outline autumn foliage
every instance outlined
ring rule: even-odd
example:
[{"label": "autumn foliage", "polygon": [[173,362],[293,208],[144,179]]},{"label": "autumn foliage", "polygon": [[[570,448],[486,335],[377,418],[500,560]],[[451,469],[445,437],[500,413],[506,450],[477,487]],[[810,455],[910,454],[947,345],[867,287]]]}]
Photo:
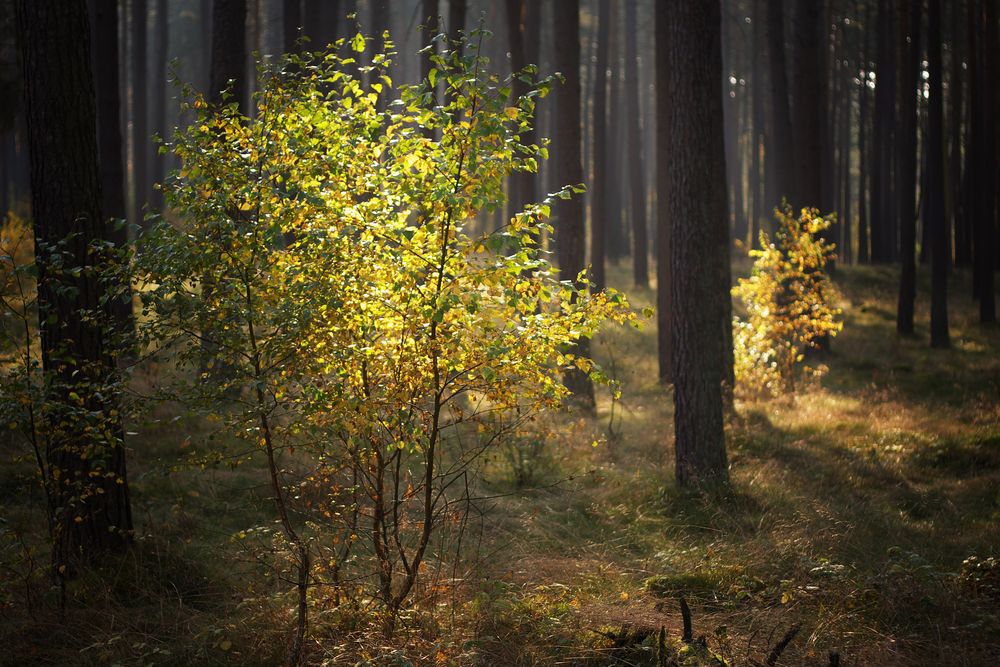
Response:
[{"label": "autumn foliage", "polygon": [[775,210],[777,225],[773,240],[761,231],[760,249],[750,252],[755,261],[749,278],[741,278],[732,293],[742,301],[745,314],[734,318],[735,375],[741,391],[758,395],[780,395],[794,390],[797,378],[803,375],[814,376],[825,371],[823,366],[810,367],[804,364],[808,349],[816,348],[823,337],[834,337],[841,329],[840,310],[836,305],[838,293],[826,271],[827,264],[834,258],[835,246],[823,238],[822,233],[831,226],[831,220],[820,216],[816,209],[803,209],[797,218],[788,203]]}]

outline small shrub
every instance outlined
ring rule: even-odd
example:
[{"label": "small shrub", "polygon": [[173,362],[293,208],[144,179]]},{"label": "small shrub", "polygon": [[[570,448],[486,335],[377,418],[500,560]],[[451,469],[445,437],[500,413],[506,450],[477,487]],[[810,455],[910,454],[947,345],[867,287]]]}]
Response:
[{"label": "small shrub", "polygon": [[743,391],[776,395],[794,390],[796,378],[801,372],[814,377],[826,369],[802,367],[806,351],[817,346],[822,337],[834,337],[843,326],[837,319],[841,312],[835,305],[838,294],[825,269],[834,256],[835,246],[819,236],[832,222],[813,209],[803,209],[797,218],[787,203],[775,211],[778,225],[773,240],[761,232],[761,249],[750,252],[755,259],[751,275],[740,282],[732,291],[744,304],[745,317],[734,317],[735,376]]}]

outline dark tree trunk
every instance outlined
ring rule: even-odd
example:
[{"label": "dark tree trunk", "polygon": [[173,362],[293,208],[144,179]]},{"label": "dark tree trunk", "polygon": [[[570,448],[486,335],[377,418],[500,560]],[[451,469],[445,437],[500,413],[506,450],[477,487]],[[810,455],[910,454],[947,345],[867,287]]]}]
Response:
[{"label": "dark tree trunk", "polygon": [[[241,111],[245,113],[247,108],[246,55],[246,26],[247,4],[246,0],[214,0],[212,23],[212,50],[210,96],[210,102],[217,105],[227,101],[236,103]],[[224,99],[223,91],[230,89],[230,97]]]},{"label": "dark tree trunk", "polygon": [[[420,22],[421,30],[421,40],[420,47],[423,48],[429,45],[434,36],[438,31],[439,11],[438,0],[421,0],[421,6]],[[427,79],[429,71],[433,67],[429,55],[420,57],[420,62],[421,66],[420,73],[421,80]]]},{"label": "dark tree trunk", "polygon": [[[119,71],[118,4],[116,0],[90,0],[90,16],[92,20],[93,68],[96,93],[97,129],[102,200],[105,227],[104,238],[113,242],[116,247],[123,248],[128,242],[127,229],[123,223],[126,216],[124,156],[123,151]],[[131,336],[134,325],[132,306],[131,289],[127,289],[121,298],[115,299],[112,308],[116,322],[116,328],[120,335]]]},{"label": "dark tree trunk", "polygon": [[638,38],[637,13],[636,2],[625,3],[625,80],[624,85],[627,105],[625,117],[629,158],[626,162],[628,169],[627,178],[630,196],[633,249],[633,277],[636,287],[648,287],[648,225],[646,205],[645,179],[646,175],[645,164],[641,143],[641,134],[639,97],[639,56],[636,42]]},{"label": "dark tree trunk", "polygon": [[[558,185],[580,185],[583,181],[583,173],[581,149],[581,109],[579,0],[553,0],[555,67],[565,78],[565,83],[557,88],[556,95],[557,116],[553,150]],[[555,241],[561,277],[566,280],[575,280],[585,267],[585,215],[583,197],[574,196],[559,203],[555,223]],[[578,400],[587,405],[594,405],[593,387],[588,375],[576,369],[571,369],[565,375],[564,382]],[[574,348],[574,353],[586,356],[589,352],[589,341],[582,339]]]},{"label": "dark tree trunk", "polygon": [[[31,185],[38,272],[38,299],[43,369],[51,383],[44,408],[48,429],[45,478],[48,489],[54,542],[53,565],[61,575],[72,575],[75,563],[91,561],[103,552],[123,549],[130,543],[132,524],[120,418],[112,416],[117,400],[111,387],[115,364],[107,342],[108,331],[86,312],[111,314],[102,302],[107,286],[96,274],[95,266],[101,259],[90,244],[104,239],[96,130],[97,126],[87,10],[83,0],[67,0],[59,3],[17,0],[17,18],[22,54],[26,113],[31,160]],[[56,266],[81,268],[80,273],[58,270]]]},{"label": "dark tree trunk", "polygon": [[751,140],[752,146],[750,180],[753,198],[749,228],[750,244],[753,249],[759,247],[759,233],[762,228],[762,217],[768,215],[773,204],[765,199],[770,190],[764,184],[767,165],[762,163],[762,150],[767,144],[766,138],[767,124],[766,101],[769,94],[766,83],[766,78],[761,58],[766,39],[764,13],[761,0],[755,0],[753,6],[753,53],[751,61],[751,72],[753,114]]},{"label": "dark tree trunk", "polygon": [[872,184],[873,209],[871,219],[871,260],[876,263],[886,263],[894,260],[895,240],[895,224],[892,175],[894,164],[896,72],[895,25],[895,12],[890,0],[880,0],[878,22],[878,54],[876,66],[874,149]]},{"label": "dark tree trunk", "polygon": [[782,197],[791,197],[794,184],[793,170],[794,166],[792,129],[789,102],[789,90],[785,52],[783,0],[766,0],[766,11],[771,117],[767,154],[769,163],[773,161],[773,169],[769,170],[771,196],[767,204],[769,208],[778,205]]},{"label": "dark tree trunk", "polygon": [[624,57],[626,34],[622,31],[620,7],[622,3],[612,2],[610,23],[608,32],[609,46],[610,93],[607,111],[609,131],[607,135],[608,146],[607,153],[609,162],[606,183],[609,218],[608,223],[610,236],[608,254],[613,259],[617,260],[630,253],[629,231],[632,220],[628,213],[629,206],[625,194],[624,176],[627,161],[631,154],[627,150],[628,131],[627,107],[628,97],[623,80],[629,66]]},{"label": "dark tree trunk", "polygon": [[[821,125],[827,121],[823,103],[826,73],[821,66],[821,51],[826,48],[822,2],[818,0],[795,0],[794,23],[795,27],[791,83],[793,108],[792,121],[792,134],[794,165],[794,187],[789,198],[795,209],[806,207],[822,208],[820,164],[826,159],[821,149]],[[824,209],[820,212],[824,214],[832,212]]]},{"label": "dark tree trunk", "polygon": [[[525,0],[506,0],[506,17],[511,56],[511,65],[514,72],[520,71],[530,64],[537,64],[539,47],[538,4]],[[519,172],[512,175],[509,180],[509,200],[512,213],[522,211],[524,207],[537,201],[536,174],[528,172]],[[521,140],[527,144],[534,144],[537,140],[537,132],[535,128],[539,119],[537,116],[530,129],[521,134]],[[515,78],[512,93],[515,98],[524,94],[528,86]]]},{"label": "dark tree trunk", "polygon": [[949,91],[950,111],[949,126],[950,130],[949,177],[950,192],[952,201],[951,216],[955,240],[955,265],[962,267],[970,267],[972,255],[967,204],[963,185],[962,156],[962,136],[964,105],[964,84],[962,70],[962,56],[959,39],[963,32],[962,11],[962,2],[953,2],[951,9],[951,66]]},{"label": "dark tree trunk", "polygon": [[[307,48],[312,51],[324,50],[337,39],[338,24],[341,19],[341,13],[340,0],[303,0],[303,23],[304,31],[309,40]],[[233,0],[215,0],[215,2],[230,2]]]},{"label": "dark tree trunk", "polygon": [[673,367],[673,337],[670,251],[672,226],[666,193],[670,178],[669,167],[672,159],[669,122],[670,108],[675,101],[668,90],[668,80],[670,76],[671,57],[668,52],[671,35],[670,23],[673,19],[667,9],[666,3],[659,3],[654,7],[655,53],[656,135],[656,261],[657,293],[656,297],[658,368],[659,380],[663,385],[674,382]]},{"label": "dark tree trunk", "polygon": [[134,210],[132,216],[133,223],[145,225],[143,212],[148,199],[149,186],[148,163],[151,144],[148,120],[148,100],[147,41],[148,9],[146,0],[132,0],[131,9],[132,91],[132,189]]},{"label": "dark tree trunk", "polygon": [[454,42],[458,42],[465,30],[467,19],[467,0],[449,0],[449,11],[448,28],[450,39]]},{"label": "dark tree trunk", "polygon": [[[167,78],[167,58],[169,42],[168,0],[155,0],[155,34],[154,41],[155,47],[152,62],[151,98],[150,103],[152,114],[152,131],[163,140],[169,140],[167,127],[166,112],[167,87],[170,85]],[[150,155],[150,182],[147,199],[154,209],[161,209],[163,201],[162,192],[156,187],[164,181],[166,162],[165,156],[159,154],[158,150],[154,145]]]},{"label": "dark tree trunk", "polygon": [[863,65],[861,69],[863,77],[859,100],[858,133],[859,169],[858,206],[859,211],[857,259],[859,263],[867,263],[871,261],[870,244],[870,206],[871,200],[869,193],[870,164],[869,119],[869,76],[871,69],[870,51],[871,15],[870,7],[866,3],[863,30]]},{"label": "dark tree trunk", "polygon": [[303,23],[302,18],[302,7],[301,0],[283,0],[283,50],[287,53],[295,53],[301,50],[298,42],[301,32]]},{"label": "dark tree trunk", "polygon": [[994,82],[997,32],[993,0],[972,0],[976,13],[974,19],[975,49],[970,52],[970,61],[975,60],[974,70],[970,75],[971,89],[972,132],[969,140],[971,149],[974,153],[975,180],[970,183],[969,195],[976,198],[973,227],[973,250],[975,294],[979,301],[981,324],[996,322],[994,276],[996,257],[996,224],[995,197],[997,156],[996,151],[996,118],[994,106],[995,94]]},{"label": "dark tree trunk", "polygon": [[593,103],[593,187],[589,190],[591,198],[591,213],[590,238],[592,277],[594,287],[599,290],[606,288],[606,257],[608,222],[609,217],[607,201],[608,189],[608,170],[609,164],[608,153],[607,128],[609,37],[609,28],[611,13],[611,0],[598,0],[598,23],[596,37],[596,50]]},{"label": "dark tree trunk", "polygon": [[896,184],[898,223],[900,234],[901,274],[897,313],[897,332],[902,335],[912,335],[914,331],[914,303],[916,295],[916,223],[917,133],[917,89],[921,55],[919,37],[921,15],[919,4],[911,6],[907,3],[901,3],[902,16],[899,25],[899,44],[902,60],[898,109],[896,147]]},{"label": "dark tree trunk", "polygon": [[660,81],[671,104],[660,110],[664,128],[663,156],[665,212],[671,228],[669,251],[675,416],[676,475],[679,486],[724,482],[728,479],[723,422],[723,393],[721,379],[724,375],[725,345],[724,327],[729,325],[726,305],[730,299],[727,285],[723,284],[722,264],[728,264],[728,231],[726,223],[726,184],[722,101],[718,83],[722,75],[721,59],[720,10],[718,2],[691,3],[662,3],[657,6],[657,50],[664,49],[664,57],[657,62],[667,67]]},{"label": "dark tree trunk", "polygon": [[935,348],[945,348],[950,346],[947,305],[947,256],[946,225],[944,205],[944,152],[941,43],[940,23],[941,19],[940,0],[929,0],[928,40],[927,55],[929,79],[927,151],[925,188],[927,224],[931,227],[932,244],[931,253],[932,275],[931,314],[931,346]]}]

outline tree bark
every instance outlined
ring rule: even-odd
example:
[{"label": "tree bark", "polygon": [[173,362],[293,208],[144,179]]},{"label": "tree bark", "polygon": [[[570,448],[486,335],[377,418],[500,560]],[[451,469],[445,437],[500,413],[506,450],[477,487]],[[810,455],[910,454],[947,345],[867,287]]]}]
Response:
[{"label": "tree bark", "polygon": [[898,108],[896,147],[896,185],[898,221],[897,225],[900,231],[901,274],[897,313],[897,332],[902,335],[912,335],[914,331],[914,303],[916,295],[916,251],[917,105],[917,91],[920,63],[919,35],[921,14],[919,5],[910,6],[907,2],[901,4],[902,15],[899,24],[899,44],[902,62]]},{"label": "tree bark", "polygon": [[590,237],[592,280],[595,288],[599,290],[606,288],[606,256],[609,214],[607,197],[608,193],[608,169],[609,165],[607,133],[608,117],[607,111],[608,101],[609,31],[611,15],[611,0],[598,0],[598,9],[593,104],[593,187],[589,190],[591,198],[591,214]]},{"label": "tree bark", "polygon": [[[557,118],[553,152],[558,185],[580,185],[583,181],[581,134],[581,109],[579,0],[553,0],[555,67],[565,78],[565,82],[556,91]],[[555,240],[561,278],[575,281],[585,267],[585,215],[583,197],[575,195],[568,200],[559,202],[555,224]],[[585,405],[594,405],[593,386],[587,374],[575,368],[566,372],[564,382],[578,400]],[[572,350],[574,354],[585,356],[589,355],[589,340],[581,339]]]},{"label": "tree bark", "polygon": [[[532,64],[537,64],[539,47],[538,4],[527,0],[506,0],[505,6],[512,71],[517,72]],[[536,182],[537,175],[529,172],[518,172],[510,176],[509,183],[509,200],[512,213],[522,211],[525,206],[536,202],[538,198]],[[541,117],[536,116],[530,129],[521,134],[521,141],[528,145],[537,143],[537,133],[536,126]],[[512,91],[514,99],[528,91],[525,83],[515,79]]]},{"label": "tree bark", "polygon": [[[821,67],[822,57],[821,50],[826,48],[822,2],[817,0],[795,0],[794,15],[794,54],[791,79],[793,111],[792,118],[792,133],[795,185],[790,197],[794,208],[811,207],[822,208],[820,164],[826,159],[821,147],[821,126],[827,121],[823,102],[826,73]],[[828,214],[831,210],[821,210],[821,214]]]},{"label": "tree bark", "polygon": [[858,135],[859,167],[858,207],[859,210],[857,262],[862,263],[870,263],[870,205],[871,201],[869,193],[870,166],[869,117],[869,75],[871,71],[870,54],[871,16],[870,6],[866,3],[863,27],[863,66],[861,70],[863,74],[862,86],[859,96]]},{"label": "tree bark", "polygon": [[871,260],[875,263],[888,263],[894,259],[896,241],[892,175],[894,162],[896,75],[896,56],[894,28],[895,24],[895,12],[890,0],[880,0],[878,16],[878,41],[876,71],[875,106],[872,187],[873,208],[871,218]]},{"label": "tree bark", "polygon": [[932,268],[931,321],[931,348],[946,348],[950,346],[947,305],[947,286],[946,225],[944,205],[944,181],[942,73],[940,24],[941,18],[940,0],[929,0],[927,61],[929,78],[927,153],[927,171],[925,183],[926,201],[926,220],[932,231],[931,264]]},{"label": "tree bark", "polygon": [[[50,382],[43,411],[48,425],[45,477],[52,505],[53,566],[61,576],[71,576],[79,563],[95,560],[101,553],[124,549],[131,541],[132,521],[126,473],[123,435],[113,383],[114,363],[105,322],[110,321],[108,303],[101,303],[107,287],[95,269],[102,258],[91,247],[95,241],[105,240],[96,130],[97,124],[87,11],[84,0],[67,0],[58,3],[18,0],[16,7],[22,56],[38,278],[38,301],[43,371]],[[107,318],[87,316],[103,312]]]},{"label": "tree bark", "polygon": [[[166,91],[169,84],[167,77],[167,58],[169,42],[168,0],[155,0],[155,48],[152,63],[152,83],[150,103],[152,115],[152,131],[164,140],[169,140],[166,116]],[[161,209],[163,202],[162,192],[156,187],[164,181],[166,165],[165,156],[159,154],[158,147],[153,146],[150,155],[150,181],[147,200],[154,209]]]},{"label": "tree bark", "polygon": [[676,479],[680,486],[725,482],[728,477],[723,422],[723,393],[721,380],[725,374],[725,327],[730,325],[727,318],[728,286],[723,283],[723,264],[728,264],[728,241],[723,111],[719,85],[722,73],[719,2],[696,3],[660,3],[657,8],[657,51],[663,49],[665,95],[673,102],[660,111],[664,135],[662,161],[666,216],[671,229],[669,250],[675,422]]},{"label": "tree bark", "polygon": [[[324,50],[337,39],[339,21],[343,18],[341,15],[340,0],[303,0],[303,29],[309,40],[307,47],[310,51],[317,51]],[[230,2],[233,0],[214,0],[218,2]]]},{"label": "tree bark", "polygon": [[771,195],[767,203],[769,207],[778,206],[782,197],[792,197],[795,179],[793,173],[794,164],[792,128],[789,101],[789,90],[785,52],[783,0],[767,0],[766,12],[771,113],[771,128],[767,153],[769,162],[773,162],[773,168],[769,174],[774,181],[770,184]]},{"label": "tree bark", "polygon": [[671,153],[669,110],[674,101],[668,90],[671,65],[668,42],[671,38],[669,23],[671,19],[665,3],[658,3],[654,8],[655,52],[656,135],[656,232],[657,236],[656,253],[656,270],[657,292],[656,299],[658,367],[659,380],[662,385],[674,382],[673,363],[673,331],[671,299],[671,220],[666,192],[669,185],[669,164],[673,157]]},{"label": "tree bark", "polygon": [[965,86],[963,81],[962,62],[959,39],[963,31],[962,12],[962,2],[953,2],[951,9],[951,66],[949,86],[950,115],[949,122],[950,131],[949,180],[952,201],[951,218],[955,239],[954,252],[956,265],[962,267],[970,267],[972,255],[967,202],[965,195],[962,155],[962,140]]},{"label": "tree bark", "polygon": [[300,36],[303,24],[302,17],[302,7],[301,0],[283,0],[282,6],[283,8],[283,49],[285,53],[296,53],[301,50],[298,41]]},{"label": "tree bark", "polygon": [[148,199],[149,186],[148,163],[151,143],[148,119],[148,80],[147,41],[148,9],[146,0],[132,0],[131,8],[132,108],[132,184],[133,204],[132,221],[145,227],[144,209]]},{"label": "tree bark", "polygon": [[625,4],[625,80],[624,85],[627,105],[626,118],[627,143],[629,154],[627,162],[632,227],[633,275],[634,284],[638,287],[648,287],[648,228],[645,181],[646,173],[641,137],[639,94],[639,58],[637,46],[638,32],[636,3],[631,2]]},{"label": "tree bark", "polygon": [[[214,0],[212,20],[212,52],[210,84],[210,103],[217,105],[229,101],[237,104],[242,113],[246,113],[247,105],[246,58],[246,26],[247,4],[246,0]],[[224,98],[223,94],[228,88],[230,93],[229,98]]]},{"label": "tree bark", "polygon": [[974,19],[975,49],[969,61],[976,60],[974,72],[970,76],[972,84],[971,104],[973,116],[972,134],[969,146],[974,153],[975,180],[968,192],[976,198],[973,227],[973,251],[975,294],[979,301],[980,323],[988,324],[996,321],[994,276],[997,251],[995,197],[997,159],[996,152],[996,118],[994,82],[997,32],[993,0],[972,0],[976,13]]},{"label": "tree bark", "polygon": [[[93,67],[96,95],[98,148],[104,230],[103,237],[122,249],[128,244],[127,230],[123,222],[127,215],[125,197],[125,176],[124,172],[118,51],[119,45],[117,0],[91,0],[90,11],[93,42]],[[131,337],[134,325],[131,290],[127,288],[121,298],[115,299],[112,308],[119,335]]]}]

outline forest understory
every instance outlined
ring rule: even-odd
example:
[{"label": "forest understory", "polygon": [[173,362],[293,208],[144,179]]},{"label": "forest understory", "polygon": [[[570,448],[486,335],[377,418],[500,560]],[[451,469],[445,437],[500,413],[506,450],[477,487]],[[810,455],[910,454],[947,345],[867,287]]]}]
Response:
[{"label": "forest understory", "polygon": [[[314,591],[305,660],[316,665],[505,665],[832,664],[831,651],[846,665],[988,665],[1000,663],[1000,568],[991,557],[1000,541],[1000,330],[978,326],[967,273],[955,273],[951,286],[953,348],[931,351],[922,337],[900,338],[895,332],[896,268],[848,266],[834,273],[843,297],[844,329],[821,360],[830,372],[788,398],[740,402],[727,424],[731,485],[711,495],[679,490],[673,481],[672,400],[655,379],[656,330],[609,327],[594,339],[594,356],[623,387],[620,400],[599,389],[597,416],[570,410],[534,424],[535,437],[493,454],[481,467],[464,520],[442,528],[391,647],[370,624],[371,600],[352,595],[336,607],[322,591]],[[212,462],[214,424],[185,417],[164,405],[149,422],[129,424],[130,482],[136,525],[136,548],[67,586],[63,612],[50,576],[41,499],[23,494],[33,472],[29,465],[0,467],[0,643],[0,663],[12,665],[270,665],[282,662],[294,605],[289,586],[247,546],[247,527],[273,522],[267,484],[257,466]],[[650,305],[654,292],[635,288],[629,295],[636,308]],[[690,609],[693,641],[685,643],[680,597]],[[917,331],[927,331],[926,303],[918,302]],[[625,267],[612,267],[611,284],[628,283]]]}]

